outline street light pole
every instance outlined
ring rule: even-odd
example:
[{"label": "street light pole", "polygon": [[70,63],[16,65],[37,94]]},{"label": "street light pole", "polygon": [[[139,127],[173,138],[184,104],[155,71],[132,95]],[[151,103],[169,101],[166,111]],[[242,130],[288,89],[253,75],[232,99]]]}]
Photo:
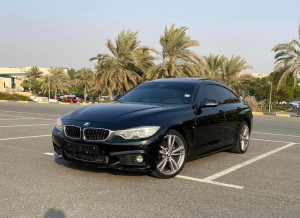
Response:
[{"label": "street light pole", "polygon": [[271,101],[272,95],[272,82],[268,82],[271,84],[270,93],[269,106],[269,113],[271,113],[271,105],[272,99]]},{"label": "street light pole", "polygon": [[50,101],[50,73],[48,76],[48,80],[49,84],[48,82],[49,92],[49,100],[47,101]]}]

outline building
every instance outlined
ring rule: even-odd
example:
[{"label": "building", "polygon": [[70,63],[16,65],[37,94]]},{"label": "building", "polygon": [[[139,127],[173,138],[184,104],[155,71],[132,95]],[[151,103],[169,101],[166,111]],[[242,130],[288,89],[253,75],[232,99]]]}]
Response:
[{"label": "building", "polygon": [[[0,92],[11,92],[14,90],[18,91],[22,91],[24,90],[21,84],[25,78],[25,75],[27,71],[31,69],[31,67],[16,68],[14,67],[0,67]],[[49,74],[48,70],[51,68],[43,68],[39,67],[39,69],[42,73],[43,71],[43,75],[47,75]],[[67,69],[64,69],[65,73],[67,74]]]}]

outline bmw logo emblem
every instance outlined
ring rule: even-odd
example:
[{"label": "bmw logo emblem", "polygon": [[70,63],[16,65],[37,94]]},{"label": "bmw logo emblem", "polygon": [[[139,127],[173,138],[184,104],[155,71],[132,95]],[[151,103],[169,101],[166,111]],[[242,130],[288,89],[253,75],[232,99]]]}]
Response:
[{"label": "bmw logo emblem", "polygon": [[86,122],[82,125],[85,127],[89,126],[90,124],[90,122]]}]

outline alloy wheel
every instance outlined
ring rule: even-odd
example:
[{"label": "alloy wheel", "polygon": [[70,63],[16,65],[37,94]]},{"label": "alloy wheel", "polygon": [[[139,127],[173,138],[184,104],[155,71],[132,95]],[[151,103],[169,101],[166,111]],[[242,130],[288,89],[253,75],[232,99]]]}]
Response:
[{"label": "alloy wheel", "polygon": [[169,134],[165,136],[163,141],[160,147],[157,164],[156,166],[160,173],[164,174],[165,175],[171,175],[177,173],[180,169],[184,163],[185,159],[185,147],[183,141],[177,135]]},{"label": "alloy wheel", "polygon": [[247,125],[243,125],[242,130],[241,128],[240,139],[240,143],[241,149],[243,152],[246,151],[249,145],[250,135],[249,127]]}]

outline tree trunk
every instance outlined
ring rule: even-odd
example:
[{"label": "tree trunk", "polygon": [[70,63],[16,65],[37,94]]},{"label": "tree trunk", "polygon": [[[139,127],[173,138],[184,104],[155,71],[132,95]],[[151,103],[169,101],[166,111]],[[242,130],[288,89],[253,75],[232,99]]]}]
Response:
[{"label": "tree trunk", "polygon": [[57,100],[57,92],[54,92],[54,99]]}]

